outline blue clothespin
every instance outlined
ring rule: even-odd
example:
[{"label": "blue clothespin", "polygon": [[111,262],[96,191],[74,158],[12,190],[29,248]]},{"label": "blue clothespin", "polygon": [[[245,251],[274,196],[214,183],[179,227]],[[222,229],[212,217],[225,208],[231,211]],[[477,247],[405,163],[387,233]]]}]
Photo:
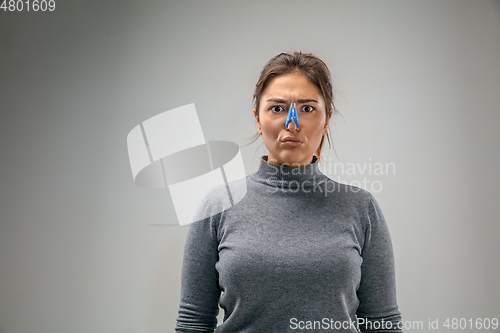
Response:
[{"label": "blue clothespin", "polygon": [[299,124],[297,114],[296,108],[296,104],[295,103],[291,103],[287,118],[286,120],[285,127],[288,127],[289,124],[292,118],[293,118],[297,128],[299,128]]}]

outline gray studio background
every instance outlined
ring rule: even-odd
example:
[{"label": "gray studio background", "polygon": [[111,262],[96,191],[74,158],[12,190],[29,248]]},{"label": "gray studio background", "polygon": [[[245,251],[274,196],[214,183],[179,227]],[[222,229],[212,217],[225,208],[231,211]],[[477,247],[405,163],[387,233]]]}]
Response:
[{"label": "gray studio background", "polygon": [[[262,141],[243,147],[256,130],[251,101],[254,85],[265,62],[281,51],[304,50],[318,54],[329,66],[333,75],[338,108],[342,115],[331,126],[336,153],[326,154],[325,172],[335,180],[381,182],[383,189],[374,193],[390,227],[396,259],[398,300],[404,321],[423,321],[425,328],[407,332],[427,332],[428,319],[465,318],[500,318],[500,287],[498,198],[500,157],[498,149],[500,117],[500,3],[496,1],[279,1],[268,2],[220,1],[56,1],[56,12],[0,12],[0,333],[107,332],[173,332],[179,299],[182,253],[187,227],[175,227],[176,219],[168,191],[142,188],[133,183],[126,146],[127,133],[142,121],[167,110],[195,102],[206,140],[236,141],[242,148],[247,175],[256,171],[260,156],[266,153]],[[394,163],[394,174],[335,174],[332,163]]]}]

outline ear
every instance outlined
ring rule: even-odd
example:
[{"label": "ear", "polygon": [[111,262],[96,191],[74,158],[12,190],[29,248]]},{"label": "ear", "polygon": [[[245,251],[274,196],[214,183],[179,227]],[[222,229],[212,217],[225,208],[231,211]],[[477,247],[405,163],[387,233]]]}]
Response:
[{"label": "ear", "polygon": [[254,116],[256,119],[258,127],[258,132],[261,136],[262,134],[262,133],[260,121],[259,116],[256,115],[256,108],[253,108],[253,112]]},{"label": "ear", "polygon": [[330,111],[329,117],[326,118],[324,129],[324,134],[322,135],[326,135],[328,130],[329,121],[332,115],[332,112]]}]

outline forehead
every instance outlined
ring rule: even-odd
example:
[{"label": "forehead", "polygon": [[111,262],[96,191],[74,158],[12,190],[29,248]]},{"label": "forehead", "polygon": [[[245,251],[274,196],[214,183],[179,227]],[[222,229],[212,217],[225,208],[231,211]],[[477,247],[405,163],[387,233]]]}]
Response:
[{"label": "forehead", "polygon": [[305,75],[293,73],[294,74],[287,74],[281,75],[273,79],[267,86],[264,92],[265,97],[270,97],[276,95],[278,95],[274,97],[282,97],[311,98],[315,97],[316,98],[321,97],[321,93],[318,87],[309,80]]}]

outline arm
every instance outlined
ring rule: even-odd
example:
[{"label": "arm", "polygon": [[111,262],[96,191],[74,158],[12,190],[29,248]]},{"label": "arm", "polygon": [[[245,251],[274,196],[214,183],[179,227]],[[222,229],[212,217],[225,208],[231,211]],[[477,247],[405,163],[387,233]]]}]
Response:
[{"label": "arm", "polygon": [[[358,298],[360,303],[356,314],[361,332],[404,332],[397,327],[401,320],[401,314],[397,306],[395,276],[395,268],[392,244],[388,228],[385,219],[379,206],[374,197],[370,194],[368,205],[367,220],[367,224],[365,228],[365,240],[361,254],[363,261],[361,268],[361,279],[360,286],[357,292]],[[366,323],[368,320],[372,322],[372,325]],[[378,321],[381,326],[376,325],[375,321]]]},{"label": "arm", "polygon": [[179,313],[176,328],[176,332],[213,332],[217,324],[218,302],[220,295],[220,291],[218,283],[218,275],[215,268],[215,264],[218,259],[218,245],[215,224],[216,219],[220,214],[203,219],[190,225],[185,245],[181,282],[181,297]]}]

